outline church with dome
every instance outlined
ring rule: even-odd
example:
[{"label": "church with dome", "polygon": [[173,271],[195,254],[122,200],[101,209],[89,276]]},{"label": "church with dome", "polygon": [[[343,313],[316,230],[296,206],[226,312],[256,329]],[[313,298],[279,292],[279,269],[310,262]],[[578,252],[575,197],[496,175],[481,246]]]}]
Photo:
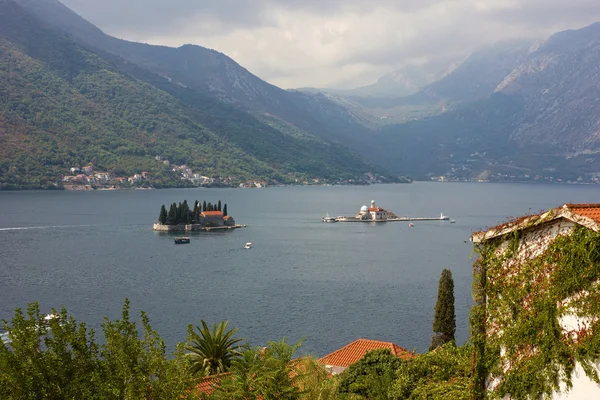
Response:
[{"label": "church with dome", "polygon": [[388,221],[388,211],[380,207],[377,207],[374,200],[372,200],[369,208],[364,204],[356,215],[355,218],[362,221],[373,221],[377,222],[382,221]]}]

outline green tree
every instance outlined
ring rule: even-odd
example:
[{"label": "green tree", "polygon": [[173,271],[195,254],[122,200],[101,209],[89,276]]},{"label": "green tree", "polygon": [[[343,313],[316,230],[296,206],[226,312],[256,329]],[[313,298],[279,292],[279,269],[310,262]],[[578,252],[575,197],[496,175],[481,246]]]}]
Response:
[{"label": "green tree", "polygon": [[213,206],[211,202],[209,202],[207,206],[208,207],[207,211],[213,211]]},{"label": "green tree", "polygon": [[397,370],[403,362],[401,359],[395,356],[387,349],[369,351],[363,358],[345,370],[342,376],[339,389],[340,393],[356,394],[364,398],[378,400],[386,400],[389,398],[387,392],[395,380]]},{"label": "green tree", "polygon": [[403,360],[396,373],[396,379],[388,391],[389,399],[409,399],[413,400],[422,399],[466,400],[471,398],[470,384],[472,347],[467,345],[456,347],[454,343],[447,343],[434,350],[409,360]]},{"label": "green tree", "polygon": [[445,343],[451,342],[455,342],[456,320],[455,311],[454,284],[451,271],[447,269],[444,269],[439,280],[438,293],[433,324],[433,335],[430,350],[434,349]]},{"label": "green tree", "polygon": [[172,203],[170,207],[170,209],[167,216],[167,224],[170,225],[174,225],[177,223],[176,220],[177,216],[176,203]]},{"label": "green tree", "polygon": [[223,215],[226,216],[228,215],[227,206],[227,204],[224,204],[223,209]]},{"label": "green tree", "polygon": [[222,207],[221,200],[218,200],[217,211],[222,211]]},{"label": "green tree", "polygon": [[76,322],[64,309],[59,313],[55,309],[47,317],[40,313],[37,303],[30,304],[26,316],[18,309],[10,325],[4,321],[4,327],[9,333],[10,344],[0,343],[0,398],[9,400],[32,399],[106,399],[111,400],[170,399],[174,400],[192,398],[196,395],[190,388],[194,387],[193,377],[189,372],[189,362],[180,345],[173,360],[166,357],[164,342],[150,326],[148,318],[142,311],[143,334],[140,338],[136,325],[129,317],[129,302],[126,298],[121,320],[113,321],[106,319],[103,325],[105,344],[100,347],[95,343],[93,331],[86,328],[85,324]]},{"label": "green tree", "polygon": [[203,201],[203,204],[202,211],[208,211],[207,206],[207,205],[206,201]]},{"label": "green tree", "polygon": [[167,213],[164,204],[161,206],[159,218],[159,223],[164,224],[166,223],[167,219]]},{"label": "green tree", "polygon": [[218,325],[214,322],[212,332],[204,320],[201,320],[202,328],[196,326],[198,333],[194,331],[192,325],[188,325],[188,344],[184,347],[189,351],[188,356],[191,361],[191,371],[193,375],[202,372],[208,374],[214,374],[226,372],[234,359],[239,356],[238,352],[234,349],[234,345],[243,339],[233,337],[238,330],[237,328],[226,330],[228,325],[228,321],[221,321]]},{"label": "green tree", "polygon": [[302,341],[290,346],[283,338],[280,342],[270,341],[266,347],[251,348],[247,343],[241,352],[241,356],[233,361],[230,370],[230,375],[222,380],[212,397],[218,400],[227,400],[234,399],[255,400],[259,399],[268,400],[295,400],[300,399],[303,392],[302,384],[305,372],[301,360],[292,360],[294,354],[301,345]]},{"label": "green tree", "polygon": [[193,223],[197,223],[199,215],[199,202],[197,199],[194,204],[192,221]]},{"label": "green tree", "polygon": [[148,317],[142,310],[141,315],[143,330],[141,339],[135,322],[130,319],[130,304],[127,298],[122,311],[122,319],[113,321],[106,318],[102,326],[106,342],[102,347],[101,351],[104,367],[103,397],[118,399],[176,399],[190,397],[189,389],[192,384],[191,375],[186,373],[187,363],[180,349],[175,360],[171,361],[167,358],[163,339],[151,328]]},{"label": "green tree", "polygon": [[0,399],[28,399],[47,398],[51,399],[84,398],[99,398],[95,390],[102,382],[101,365],[98,359],[98,347],[94,341],[94,333],[86,328],[84,323],[79,324],[63,310],[59,313],[53,309],[51,314],[44,316],[40,311],[37,302],[28,305],[27,314],[23,313],[21,309],[17,309],[11,323],[3,322],[3,327],[8,333],[9,345],[0,340]]}]

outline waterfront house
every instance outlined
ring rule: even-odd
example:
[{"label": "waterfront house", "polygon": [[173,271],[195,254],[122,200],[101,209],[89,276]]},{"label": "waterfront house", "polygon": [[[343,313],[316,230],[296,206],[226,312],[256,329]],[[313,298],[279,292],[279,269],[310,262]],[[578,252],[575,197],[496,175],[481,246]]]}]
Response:
[{"label": "waterfront house", "polygon": [[81,171],[88,175],[92,173],[93,173],[93,169],[94,169],[92,164],[85,166],[81,168]]},{"label": "waterfront house", "polygon": [[482,232],[473,233],[471,239],[479,256],[473,267],[475,304],[471,314],[472,326],[471,340],[474,345],[475,376],[474,380],[475,398],[483,399],[487,391],[503,399],[518,398],[585,399],[600,398],[600,385],[593,380],[600,370],[600,204],[566,204],[560,207],[536,214],[520,217]]},{"label": "waterfront house", "polygon": [[388,349],[392,355],[402,359],[407,359],[415,357],[415,354],[391,342],[372,340],[361,338],[325,356],[318,360],[320,364],[324,365],[327,370],[334,375],[336,375],[342,372],[351,365],[362,359],[367,352],[382,349]]}]

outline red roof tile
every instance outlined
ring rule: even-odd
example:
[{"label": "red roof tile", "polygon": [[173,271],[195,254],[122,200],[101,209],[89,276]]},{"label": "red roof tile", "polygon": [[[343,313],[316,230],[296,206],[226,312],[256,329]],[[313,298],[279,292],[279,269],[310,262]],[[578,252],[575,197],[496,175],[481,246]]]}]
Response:
[{"label": "red roof tile", "polygon": [[595,221],[600,223],[600,204],[566,204],[562,207],[566,206],[569,209],[575,214],[593,219]]},{"label": "red roof tile", "polygon": [[347,368],[352,364],[358,361],[369,351],[381,349],[389,349],[392,354],[402,359],[407,359],[415,357],[415,354],[391,342],[387,342],[372,340],[361,338],[349,344],[334,352],[319,359],[322,364]]},{"label": "red roof tile", "polygon": [[596,231],[600,231],[600,204],[576,204],[568,203],[556,208],[541,213],[522,216],[488,229],[484,231],[476,232],[471,236],[471,241],[478,242],[488,240],[515,231],[533,227],[560,218],[565,218],[574,222],[585,226]]},{"label": "red roof tile", "polygon": [[225,221],[226,220],[227,220],[231,218],[231,216],[225,216],[223,217]]},{"label": "red roof tile", "polygon": [[212,393],[218,385],[222,379],[231,374],[228,373],[223,373],[221,374],[217,374],[208,376],[203,378],[198,385],[197,388],[200,393],[204,393],[208,395],[212,394]]},{"label": "red roof tile", "polygon": [[207,216],[223,216],[223,213],[220,211],[204,211],[200,214],[202,215]]}]

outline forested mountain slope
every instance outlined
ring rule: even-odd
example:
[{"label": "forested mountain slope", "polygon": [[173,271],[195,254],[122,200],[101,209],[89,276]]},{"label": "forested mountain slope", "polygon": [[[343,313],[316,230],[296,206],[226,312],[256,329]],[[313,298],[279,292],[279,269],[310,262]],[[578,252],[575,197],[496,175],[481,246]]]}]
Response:
[{"label": "forested mountain slope", "polygon": [[153,158],[158,155],[177,164],[186,164],[203,175],[232,176],[239,180],[258,178],[285,182],[300,178],[350,179],[376,169],[343,146],[291,127],[276,119],[260,120],[244,111],[196,91],[187,89],[152,72],[122,59],[116,55],[86,47],[39,21],[12,1],[0,0],[0,144],[0,182],[6,187],[52,187],[71,166],[92,163],[99,169],[123,176],[149,170],[163,184],[179,184],[171,170]]}]

